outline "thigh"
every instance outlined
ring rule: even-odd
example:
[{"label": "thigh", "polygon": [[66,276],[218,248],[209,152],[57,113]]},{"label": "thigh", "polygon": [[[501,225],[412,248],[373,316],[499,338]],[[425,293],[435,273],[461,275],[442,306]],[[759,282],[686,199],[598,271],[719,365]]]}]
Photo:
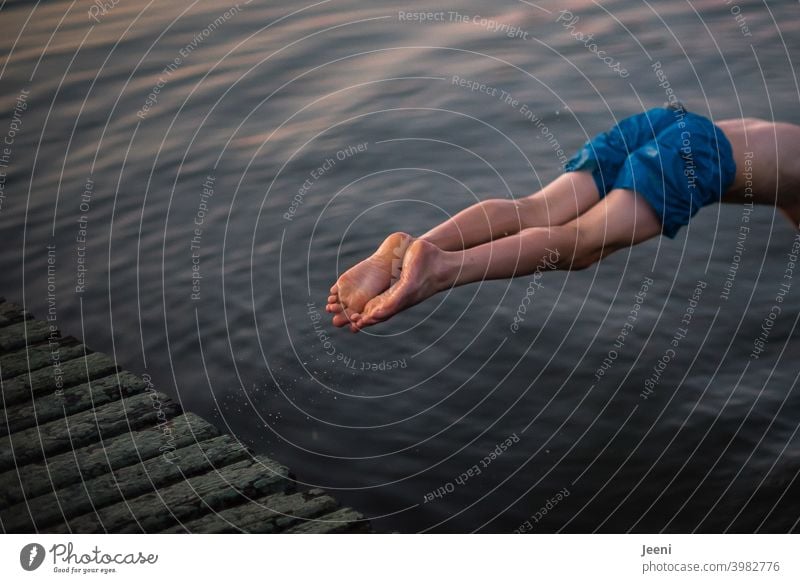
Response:
[{"label": "thigh", "polygon": [[661,233],[661,223],[659,217],[650,205],[643,197],[628,189],[613,189],[601,201],[570,223],[577,229],[578,235],[587,252],[602,251],[602,256],[617,249],[634,245],[651,238]]},{"label": "thigh", "polygon": [[539,191],[519,200],[523,218],[523,228],[556,226],[565,224],[584,213],[597,203],[600,199],[599,193],[591,173],[586,171],[576,171],[563,174]]}]

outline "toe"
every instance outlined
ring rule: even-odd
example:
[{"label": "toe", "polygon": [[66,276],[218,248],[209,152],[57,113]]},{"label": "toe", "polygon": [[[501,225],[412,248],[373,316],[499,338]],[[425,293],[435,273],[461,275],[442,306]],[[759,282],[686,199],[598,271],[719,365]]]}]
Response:
[{"label": "toe", "polygon": [[382,303],[375,303],[372,305],[367,305],[358,322],[360,327],[369,326],[385,321],[388,317],[391,311]]},{"label": "toe", "polygon": [[346,325],[350,322],[346,315],[343,313],[339,313],[334,316],[332,320],[333,325],[337,327],[342,327]]},{"label": "toe", "polygon": [[376,321],[369,316],[365,316],[360,319],[356,324],[359,329],[362,329],[377,323]]},{"label": "toe", "polygon": [[375,323],[374,316],[375,308],[367,305],[362,313],[360,314],[358,319],[356,323],[360,327],[368,326]]},{"label": "toe", "polygon": [[365,306],[362,314],[367,317],[371,320],[375,317],[377,313],[383,311],[383,306],[384,302],[380,295],[376,298],[372,301],[368,302]]}]

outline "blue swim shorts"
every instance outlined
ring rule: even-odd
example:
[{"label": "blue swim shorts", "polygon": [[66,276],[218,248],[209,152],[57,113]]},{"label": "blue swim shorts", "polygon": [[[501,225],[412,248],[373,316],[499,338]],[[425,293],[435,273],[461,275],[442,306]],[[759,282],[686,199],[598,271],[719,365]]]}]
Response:
[{"label": "blue swim shorts", "polygon": [[611,189],[620,188],[632,190],[647,200],[660,218],[663,234],[673,239],[681,227],[687,224],[700,208],[719,201],[734,179],[736,167],[730,142],[719,128],[703,116],[689,112],[681,106],[672,108],[656,108],[622,120],[609,131],[600,134],[585,144],[565,165],[565,171],[591,170],[602,199]]}]

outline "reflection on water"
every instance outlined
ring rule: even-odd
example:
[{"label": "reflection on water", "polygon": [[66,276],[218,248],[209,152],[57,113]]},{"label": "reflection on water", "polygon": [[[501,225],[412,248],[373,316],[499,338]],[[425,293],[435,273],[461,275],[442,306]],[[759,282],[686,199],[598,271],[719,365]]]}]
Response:
[{"label": "reflection on water", "polygon": [[[420,233],[478,199],[525,196],[556,176],[564,157],[615,120],[666,101],[673,90],[690,108],[716,119],[746,115],[798,122],[798,88],[792,60],[800,43],[796,6],[751,0],[648,3],[618,0],[610,2],[456,4],[323,2],[319,3],[125,2],[101,10],[89,2],[5,2],[2,15],[4,135],[0,221],[2,293],[41,315],[47,307],[47,245],[55,254],[57,323],[179,397],[185,407],[212,418],[255,448],[290,465],[303,483],[323,486],[372,517],[378,530],[513,531],[565,488],[570,494],[532,525],[533,531],[780,530],[796,527],[798,379],[795,289],[791,289],[758,360],[750,357],[784,276],[795,232],[773,209],[755,209],[743,242],[741,208],[706,207],[676,241],[656,240],[616,254],[589,271],[545,274],[532,296],[526,279],[460,287],[356,337],[331,327],[322,308],[335,275],[367,254],[392,230]],[[700,281],[703,285],[690,325],[681,322]]]}]

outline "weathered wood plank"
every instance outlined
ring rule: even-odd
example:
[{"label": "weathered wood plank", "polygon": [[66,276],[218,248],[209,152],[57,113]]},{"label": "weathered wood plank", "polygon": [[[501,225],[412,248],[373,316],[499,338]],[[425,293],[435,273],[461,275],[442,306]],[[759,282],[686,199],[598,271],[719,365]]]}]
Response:
[{"label": "weathered wood plank", "polygon": [[0,357],[0,378],[5,380],[52,365],[57,361],[63,362],[94,352],[72,337],[60,338],[52,344],[48,342],[30,346]]},{"label": "weathered wood plank", "polygon": [[0,474],[0,508],[5,508],[28,499],[50,492],[55,488],[62,488],[162,455],[168,455],[174,449],[181,448],[193,443],[206,440],[218,435],[216,428],[195,414],[187,412],[174,418],[167,426],[151,425],[140,430],[127,433],[65,453],[51,457],[44,461],[22,467]]},{"label": "weathered wood plank", "polygon": [[169,457],[160,456],[81,483],[71,485],[27,501],[0,512],[0,519],[7,532],[35,532],[77,516],[148,493],[152,493],[186,478],[215,471],[231,464],[252,457],[246,447],[228,435],[223,435],[207,441],[193,444],[170,453]]},{"label": "weathered wood plank", "polygon": [[37,320],[29,320],[13,324],[0,328],[0,355],[9,353],[20,349],[32,344],[40,343],[48,339],[51,333],[49,325],[45,322]]},{"label": "weathered wood plank", "polygon": [[315,489],[310,491],[287,494],[281,493],[275,494],[188,522],[171,527],[163,532],[172,533],[270,533],[280,532],[287,527],[308,519],[332,512],[338,508],[338,502],[321,490]]},{"label": "weathered wood plank", "polygon": [[319,489],[298,493],[286,467],[266,457],[253,457],[246,447],[193,414],[180,414],[180,407],[163,394],[154,391],[142,379],[126,371],[119,372],[115,362],[105,354],[93,353],[73,337],[64,338],[46,322],[35,320],[19,306],[0,298],[0,447],[0,527],[7,532],[322,532],[355,532],[368,530],[368,524],[356,510],[340,508],[336,500]]},{"label": "weathered wood plank", "polygon": [[147,386],[143,380],[130,372],[123,371],[105,377],[99,378],[83,384],[66,388],[59,394],[47,394],[31,402],[26,402],[6,408],[5,416],[0,415],[0,436],[15,432],[98,406],[143,392]]},{"label": "weathered wood plank", "polygon": [[148,392],[136,395],[123,401],[116,401],[94,409],[63,418],[7,436],[0,437],[0,471],[4,471],[73,449],[135,429],[154,424],[163,423],[181,410],[177,404],[169,400],[164,394]]},{"label": "weathered wood plank", "polygon": [[4,300],[0,300],[0,327],[4,327],[32,318],[31,314],[23,310],[21,306]]},{"label": "weathered wood plank", "polygon": [[51,528],[49,532],[66,532],[70,530],[75,533],[108,532],[121,533],[158,532],[183,521],[193,520],[206,514],[241,504],[248,500],[285,490],[293,484],[288,479],[288,469],[269,458],[256,457],[227,466],[221,470],[194,477],[163,489],[156,493],[149,493],[123,503],[119,503],[73,519],[69,524]]},{"label": "weathered wood plank", "polygon": [[306,521],[291,527],[282,532],[289,534],[315,534],[349,532],[365,532],[369,529],[368,524],[360,513],[350,508],[343,508],[334,512],[319,517],[319,518]]},{"label": "weathered wood plank", "polygon": [[3,382],[3,399],[6,408],[24,401],[48,393],[52,394],[61,389],[88,382],[93,379],[109,375],[118,369],[113,359],[102,353],[92,353],[92,354],[40,369],[29,374],[24,374]]}]

